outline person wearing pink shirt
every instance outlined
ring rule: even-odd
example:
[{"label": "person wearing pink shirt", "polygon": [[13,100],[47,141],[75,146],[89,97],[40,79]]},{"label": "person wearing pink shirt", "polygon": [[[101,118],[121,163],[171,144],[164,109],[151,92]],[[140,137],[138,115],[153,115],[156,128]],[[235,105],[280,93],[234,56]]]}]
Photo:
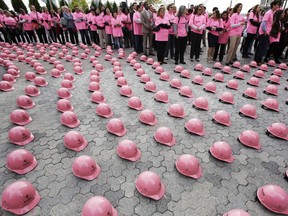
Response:
[{"label": "person wearing pink shirt", "polygon": [[[219,54],[219,61],[222,62],[225,54],[226,48],[227,42],[228,44],[229,34],[230,23],[228,11],[226,9],[221,15],[222,20],[223,24],[223,30],[219,32],[218,44],[216,45],[214,54],[213,59],[213,61],[217,61],[216,60],[218,56],[218,52]],[[220,53],[219,51],[220,48]]]},{"label": "person wearing pink shirt", "polygon": [[142,28],[141,17],[141,13],[143,9],[143,4],[138,4],[136,8],[137,11],[133,14],[133,22],[134,40],[134,48],[137,53],[142,53],[143,51],[143,35]]},{"label": "person wearing pink shirt", "polygon": [[36,31],[38,38],[41,44],[42,43],[48,43],[48,42],[44,26],[41,24],[43,23],[41,14],[38,12],[36,10],[34,5],[30,5],[30,11],[31,11],[29,15],[30,16],[33,29]]},{"label": "person wearing pink shirt", "polygon": [[220,33],[223,29],[223,22],[221,18],[220,13],[218,9],[215,9],[213,12],[212,16],[209,19],[207,23],[207,29],[209,30],[208,35],[208,44],[207,61],[209,63],[211,63],[215,50],[216,45],[217,47],[219,36],[219,31]]},{"label": "person wearing pink shirt", "polygon": [[25,10],[21,9],[20,10],[21,15],[20,13],[19,17],[19,21],[21,24],[22,22],[24,33],[25,31],[28,36],[29,37],[27,41],[28,41],[28,43],[32,42],[36,43],[37,41],[34,31],[32,27],[31,20],[30,16],[27,14],[26,14]]},{"label": "person wearing pink shirt", "polygon": [[[51,19],[51,28],[54,40],[55,40],[56,43],[57,39],[61,44],[64,44],[65,42],[63,31],[62,25],[60,23],[60,18],[59,14],[55,11],[53,10],[55,9],[51,9],[50,11]],[[60,37],[61,35],[61,39]]]},{"label": "person wearing pink shirt", "polygon": [[51,25],[52,21],[51,16],[49,12],[47,7],[43,7],[42,10],[42,14],[41,14],[43,22],[43,25],[45,29],[47,35],[48,32],[49,37],[48,37],[50,41],[51,44],[52,40],[54,43],[56,40],[52,32]]},{"label": "person wearing pink shirt", "polygon": [[5,42],[9,42],[8,36],[3,23],[4,13],[4,12],[0,7],[0,31],[3,35],[4,37],[4,41],[0,35],[0,41],[3,42],[4,42],[5,39]]},{"label": "person wearing pink shirt", "polygon": [[122,25],[121,18],[116,10],[115,12],[114,10],[113,15],[113,16],[111,20],[112,29],[112,33],[114,40],[114,49],[117,49],[122,48],[122,37],[123,39]]},{"label": "person wearing pink shirt", "polygon": [[253,46],[252,45],[254,40],[255,40],[258,29],[259,25],[260,27],[261,21],[260,15],[259,13],[261,9],[260,5],[256,5],[253,9],[249,14],[246,32],[247,30],[247,36],[243,45],[242,57],[245,58],[249,58],[248,53],[249,47]]},{"label": "person wearing pink shirt", "polygon": [[201,41],[203,37],[203,31],[206,27],[206,20],[205,16],[202,15],[202,9],[200,6],[196,6],[193,14],[190,18],[189,22],[189,26],[191,30],[191,44],[190,55],[190,59],[193,63],[194,55],[196,60],[198,63],[199,61],[200,53]]},{"label": "person wearing pink shirt", "polygon": [[96,45],[98,41],[97,40],[97,33],[96,18],[95,12],[92,9],[91,12],[89,13],[89,17],[87,14],[87,20],[89,24],[90,31],[91,41],[95,43]]},{"label": "person wearing pink shirt", "polygon": [[[206,18],[206,22],[208,22],[209,16],[207,12],[206,13],[206,8],[202,3],[201,5],[202,9],[202,13],[205,18]],[[206,35],[206,29],[203,30],[203,34],[202,43],[205,48],[206,46],[206,38],[207,40]]]},{"label": "person wearing pink shirt", "polygon": [[[171,27],[169,20],[164,17],[165,15],[165,10],[164,8],[160,8],[157,13],[157,17],[155,21],[155,26],[157,28],[158,28],[155,33],[155,38],[157,45],[157,59],[160,64],[166,64],[168,63],[164,61],[165,49],[166,45],[167,46],[169,35],[169,30]],[[154,27],[154,32],[155,30],[155,28]]]},{"label": "person wearing pink shirt", "polygon": [[186,17],[186,15],[187,11],[186,6],[182,5],[181,7],[180,5],[176,18],[175,16],[175,21],[173,25],[174,30],[175,34],[175,64],[178,65],[178,61],[180,57],[180,64],[186,64],[184,60],[184,54],[187,43],[187,35],[188,21]]},{"label": "person wearing pink shirt", "polygon": [[123,25],[122,29],[124,37],[124,47],[127,48],[128,48],[133,46],[132,29],[132,23],[129,12],[128,8],[124,8],[123,10],[122,8],[121,21]]},{"label": "person wearing pink shirt", "polygon": [[9,11],[5,10],[4,12],[3,23],[5,25],[6,29],[6,31],[10,37],[13,43],[18,44],[18,41],[16,39],[16,27],[17,23],[16,21],[11,15]]},{"label": "person wearing pink shirt", "polygon": [[240,14],[242,10],[243,5],[240,3],[239,3],[235,5],[233,9],[233,14],[230,19],[230,23],[229,40],[229,47],[225,63],[227,65],[233,64],[232,60],[234,59],[237,50],[241,40],[242,30],[243,32],[243,27],[246,23],[246,22],[243,16]]},{"label": "person wearing pink shirt", "polygon": [[99,15],[95,17],[96,27],[97,25],[97,30],[99,37],[100,45],[103,50],[106,46],[106,39],[105,26],[104,22],[105,22],[103,17],[104,15],[104,13],[100,13]]},{"label": "person wearing pink shirt", "polygon": [[[173,59],[174,59],[174,52],[175,46],[174,48],[175,42],[175,33],[173,32],[173,28],[170,28],[168,32],[169,34],[168,42],[166,47],[165,50],[165,60],[168,60],[168,55],[170,49],[170,58]],[[172,3],[167,6],[167,12],[165,14],[165,18],[169,21],[171,26],[172,26],[175,21],[176,6]]]},{"label": "person wearing pink shirt", "polygon": [[73,9],[75,9],[75,13],[73,13],[73,19],[74,19],[77,30],[80,32],[81,38],[83,44],[88,44],[90,46],[91,44],[87,29],[87,25],[86,21],[87,21],[86,17],[84,13],[80,12],[80,10],[78,6],[77,6]]},{"label": "person wearing pink shirt", "polygon": [[[192,11],[191,6],[187,13],[186,18],[188,21],[188,23],[190,19],[193,14],[194,9],[194,5],[193,4],[193,9]],[[188,28],[188,36],[187,37],[188,41],[188,45],[191,45],[191,30],[192,29]]]},{"label": "person wearing pink shirt", "polygon": [[266,57],[264,61],[267,62],[269,61],[271,54],[273,54],[274,59],[277,64],[280,64],[279,58],[281,54],[280,51],[281,50],[279,45],[280,37],[282,29],[282,21],[284,17],[284,11],[282,10],[277,10],[274,14],[273,18],[273,22],[269,37],[270,44],[269,49],[267,52]]},{"label": "person wearing pink shirt", "polygon": [[106,40],[106,45],[108,45],[112,46],[112,27],[111,22],[112,16],[109,8],[105,8],[104,16],[103,17],[105,26]]},{"label": "person wearing pink shirt", "polygon": [[281,4],[281,1],[279,1],[275,0],[277,1],[272,1],[270,5],[271,9],[265,13],[265,14],[262,20],[261,24],[259,28],[259,40],[258,45],[255,52],[254,59],[258,64],[259,66],[262,62],[263,57],[265,57],[268,49],[269,49],[269,45],[270,41],[269,42],[269,37],[273,22],[273,16],[274,12],[278,10]]}]

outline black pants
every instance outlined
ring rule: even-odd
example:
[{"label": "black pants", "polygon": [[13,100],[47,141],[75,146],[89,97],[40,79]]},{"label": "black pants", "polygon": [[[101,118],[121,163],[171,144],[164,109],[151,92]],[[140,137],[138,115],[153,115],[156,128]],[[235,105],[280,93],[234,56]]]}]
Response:
[{"label": "black pants", "polygon": [[82,43],[85,44],[91,45],[91,42],[88,34],[88,30],[87,29],[78,30],[80,31],[80,32]]},{"label": "black pants", "polygon": [[17,44],[16,35],[16,30],[12,28],[7,27],[6,30],[6,31],[8,34],[13,43]]},{"label": "black pants", "polygon": [[77,31],[72,28],[68,28],[68,30],[70,38],[70,42],[73,44],[75,44],[75,42],[78,46],[79,43]]},{"label": "black pants", "polygon": [[195,55],[195,59],[199,59],[200,55],[201,39],[202,41],[203,35],[204,34],[199,34],[192,32],[191,33],[191,46],[190,55],[190,59],[193,59]]},{"label": "black pants", "polygon": [[272,43],[271,43],[268,50],[266,55],[266,59],[269,59],[272,53],[274,57],[276,63],[279,63],[279,58],[281,54],[280,52],[281,50],[281,46],[280,48],[279,42],[274,42]]},{"label": "black pants", "polygon": [[124,47],[126,48],[133,47],[133,42],[132,33],[130,30],[128,31],[127,32],[124,36]]},{"label": "black pants", "polygon": [[187,37],[177,37],[179,38],[175,38],[175,62],[178,62],[180,56],[180,62],[184,62],[184,54],[187,43]]},{"label": "black pants", "polygon": [[167,45],[168,41],[156,41],[157,43],[157,61],[160,63],[164,62],[165,48]]},{"label": "black pants", "polygon": [[65,37],[65,41],[68,42],[69,42],[68,31],[68,29],[66,29],[64,30],[63,28],[63,33]]},{"label": "black pants", "polygon": [[5,28],[1,27],[0,30],[0,31],[3,35],[5,40],[5,42],[9,42],[9,39],[6,31]]},{"label": "black pants", "polygon": [[170,56],[173,60],[174,56],[174,52],[175,36],[170,34],[169,33],[168,42],[165,48],[165,57],[168,57],[169,51],[170,49]]},{"label": "black pants", "polygon": [[35,42],[36,44],[37,41],[36,36],[33,30],[26,31],[27,35],[28,33],[29,38],[32,43]]},{"label": "black pants", "polygon": [[262,61],[262,57],[263,59],[264,55],[265,57],[269,47],[269,35],[264,35],[264,34],[259,36],[259,42],[257,48],[255,52],[254,60],[258,63],[261,63]]},{"label": "black pants", "polygon": [[[213,60],[214,62],[217,58],[219,54],[219,61],[222,62],[225,54],[226,48],[226,44],[217,44],[217,47],[216,45],[214,54],[213,58]],[[219,51],[220,48],[220,53]]]},{"label": "black pants", "polygon": [[[134,35],[134,40],[135,38],[134,43],[135,41],[134,48],[137,53],[139,53],[143,52],[143,35]],[[164,50],[165,52],[165,47]]]},{"label": "black pants", "polygon": [[36,30],[37,35],[39,39],[40,43],[48,43],[47,36],[46,35],[45,28],[44,27],[40,27],[40,28]]},{"label": "black pants", "polygon": [[97,34],[98,36],[97,31],[92,31],[91,29],[90,33],[91,37],[91,41],[95,43],[96,44],[100,43],[97,41]]},{"label": "black pants", "polygon": [[243,50],[242,54],[243,56],[247,56],[248,55],[248,51],[251,44],[255,38],[256,36],[256,34],[253,34],[247,33],[247,36],[243,45]]}]

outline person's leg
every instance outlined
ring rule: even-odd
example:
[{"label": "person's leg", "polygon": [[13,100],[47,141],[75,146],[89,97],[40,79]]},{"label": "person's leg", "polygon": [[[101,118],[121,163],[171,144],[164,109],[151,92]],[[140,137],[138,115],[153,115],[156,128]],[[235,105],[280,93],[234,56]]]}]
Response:
[{"label": "person's leg", "polygon": [[[159,52],[162,52],[157,50],[157,60],[160,64],[161,63],[160,58],[161,60],[161,53]],[[161,43],[160,41],[156,41],[157,45],[157,47],[160,47],[161,46],[160,42]],[[135,47],[136,45],[136,40],[135,42]]]},{"label": "person's leg", "polygon": [[148,33],[149,39],[149,54],[153,54],[153,31],[149,31],[149,35]]},{"label": "person's leg", "polygon": [[199,61],[200,53],[201,45],[202,35],[200,34],[196,34],[196,44],[195,53],[195,57],[196,61]]},{"label": "person's leg", "polygon": [[75,44],[74,36],[74,32],[73,32],[72,28],[68,28],[67,30],[69,34],[70,38],[70,42],[73,44]]},{"label": "person's leg", "polygon": [[248,52],[250,45],[253,40],[255,36],[254,34],[247,33],[247,36],[245,41],[243,45],[243,49],[242,56],[244,58],[248,58],[249,56],[248,57]]},{"label": "person's leg", "polygon": [[226,64],[230,64],[235,56],[234,49],[234,48],[236,45],[237,41],[237,37],[235,36],[230,36],[229,39],[229,47],[227,55],[225,62]]},{"label": "person's leg", "polygon": [[169,47],[170,51],[170,56],[172,60],[174,57],[174,51],[175,37],[174,35],[169,35],[170,41]]},{"label": "person's leg", "polygon": [[179,37],[175,39],[175,54],[174,58],[175,60],[175,64],[179,64],[178,63],[180,52],[180,42],[181,38]]},{"label": "person's leg", "polygon": [[[202,36],[203,42],[203,46],[206,47],[206,30],[204,30],[203,33],[203,38]],[[200,42],[200,46],[201,48],[201,44]]]},{"label": "person's leg", "polygon": [[81,29],[80,31],[79,29],[82,43],[86,45],[85,35],[84,31],[86,30]]},{"label": "person's leg", "polygon": [[168,58],[168,56],[170,45],[169,46],[170,42],[169,40],[170,38],[170,34],[168,37],[168,43],[166,43],[165,51],[164,54],[165,58]]},{"label": "person's leg", "polygon": [[88,32],[87,28],[85,31],[84,29],[84,32],[86,39],[88,45],[91,46],[91,42]]},{"label": "person's leg", "polygon": [[165,49],[166,45],[167,47],[167,42],[163,41],[162,41],[157,45],[159,45],[158,48],[159,48],[158,50],[159,54],[159,58],[158,62],[164,63]]},{"label": "person's leg", "polygon": [[220,50],[219,57],[219,61],[222,62],[225,54],[226,48],[226,44],[220,44]]},{"label": "person's leg", "polygon": [[44,42],[47,43],[48,43],[47,35],[45,31],[45,29],[43,26],[41,29],[40,27],[41,37],[42,37]]},{"label": "person's leg", "polygon": [[[179,52],[180,58],[180,63],[185,64],[184,58],[184,54],[187,44],[187,37],[180,37],[180,51],[179,49],[180,54]],[[175,47],[176,49],[176,46]]]},{"label": "person's leg", "polygon": [[215,48],[215,51],[213,57],[213,61],[217,61],[216,60],[218,56],[220,44],[218,42]]},{"label": "person's leg", "polygon": [[259,42],[255,52],[254,60],[258,63],[261,63],[262,61],[263,56],[266,56],[269,46],[269,36],[267,35],[260,35],[259,38]]},{"label": "person's leg", "polygon": [[193,60],[195,54],[196,44],[196,37],[197,37],[196,33],[195,33],[191,31],[191,40],[190,55],[190,59]]},{"label": "person's leg", "polygon": [[148,39],[147,41],[148,37],[148,33],[143,33],[143,46],[142,44],[143,47],[144,55],[148,56],[147,49],[147,45]]},{"label": "person's leg", "polygon": [[140,37],[139,50],[140,48],[140,53],[144,52],[143,51],[143,45],[142,47],[143,41],[143,35],[140,35],[139,39]]},{"label": "person's leg", "polygon": [[275,42],[273,43],[274,47],[273,52],[274,58],[276,63],[279,64],[281,63],[279,60],[281,53],[280,54],[281,50],[280,44],[279,42]]}]

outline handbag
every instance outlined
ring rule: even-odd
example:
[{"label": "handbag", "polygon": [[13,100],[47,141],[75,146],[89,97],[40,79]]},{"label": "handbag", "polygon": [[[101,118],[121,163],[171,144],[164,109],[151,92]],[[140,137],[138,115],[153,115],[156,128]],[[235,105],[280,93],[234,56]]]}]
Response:
[{"label": "handbag", "polygon": [[66,26],[67,24],[67,20],[63,17],[61,17],[60,20],[60,22],[59,22],[61,25]]},{"label": "handbag", "polygon": [[33,29],[38,30],[39,29],[39,25],[37,21],[33,20],[32,19],[31,24]]}]

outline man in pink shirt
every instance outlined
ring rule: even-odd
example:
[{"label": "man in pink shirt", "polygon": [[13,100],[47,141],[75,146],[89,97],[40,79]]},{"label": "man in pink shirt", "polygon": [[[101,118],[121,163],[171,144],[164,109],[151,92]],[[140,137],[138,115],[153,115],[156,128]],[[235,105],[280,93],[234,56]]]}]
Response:
[{"label": "man in pink shirt", "polygon": [[87,25],[86,21],[87,21],[85,14],[83,14],[80,10],[78,6],[77,6],[73,9],[75,9],[75,13],[73,13],[73,19],[75,22],[76,27],[79,32],[80,32],[82,43],[87,44],[90,46],[91,44],[87,29]]},{"label": "man in pink shirt", "polygon": [[260,65],[262,62],[262,58],[267,55],[266,54],[269,47],[269,35],[272,28],[273,20],[273,16],[275,11],[278,10],[281,4],[281,2],[277,0],[272,2],[271,1],[270,7],[271,5],[271,9],[265,13],[261,24],[259,30],[259,42],[255,52],[254,60]]},{"label": "man in pink shirt", "polygon": [[141,3],[136,7],[137,11],[133,14],[133,25],[134,35],[135,41],[134,48],[137,53],[142,53],[143,51],[143,35],[142,28],[141,17],[141,13],[143,9],[143,4]]}]

